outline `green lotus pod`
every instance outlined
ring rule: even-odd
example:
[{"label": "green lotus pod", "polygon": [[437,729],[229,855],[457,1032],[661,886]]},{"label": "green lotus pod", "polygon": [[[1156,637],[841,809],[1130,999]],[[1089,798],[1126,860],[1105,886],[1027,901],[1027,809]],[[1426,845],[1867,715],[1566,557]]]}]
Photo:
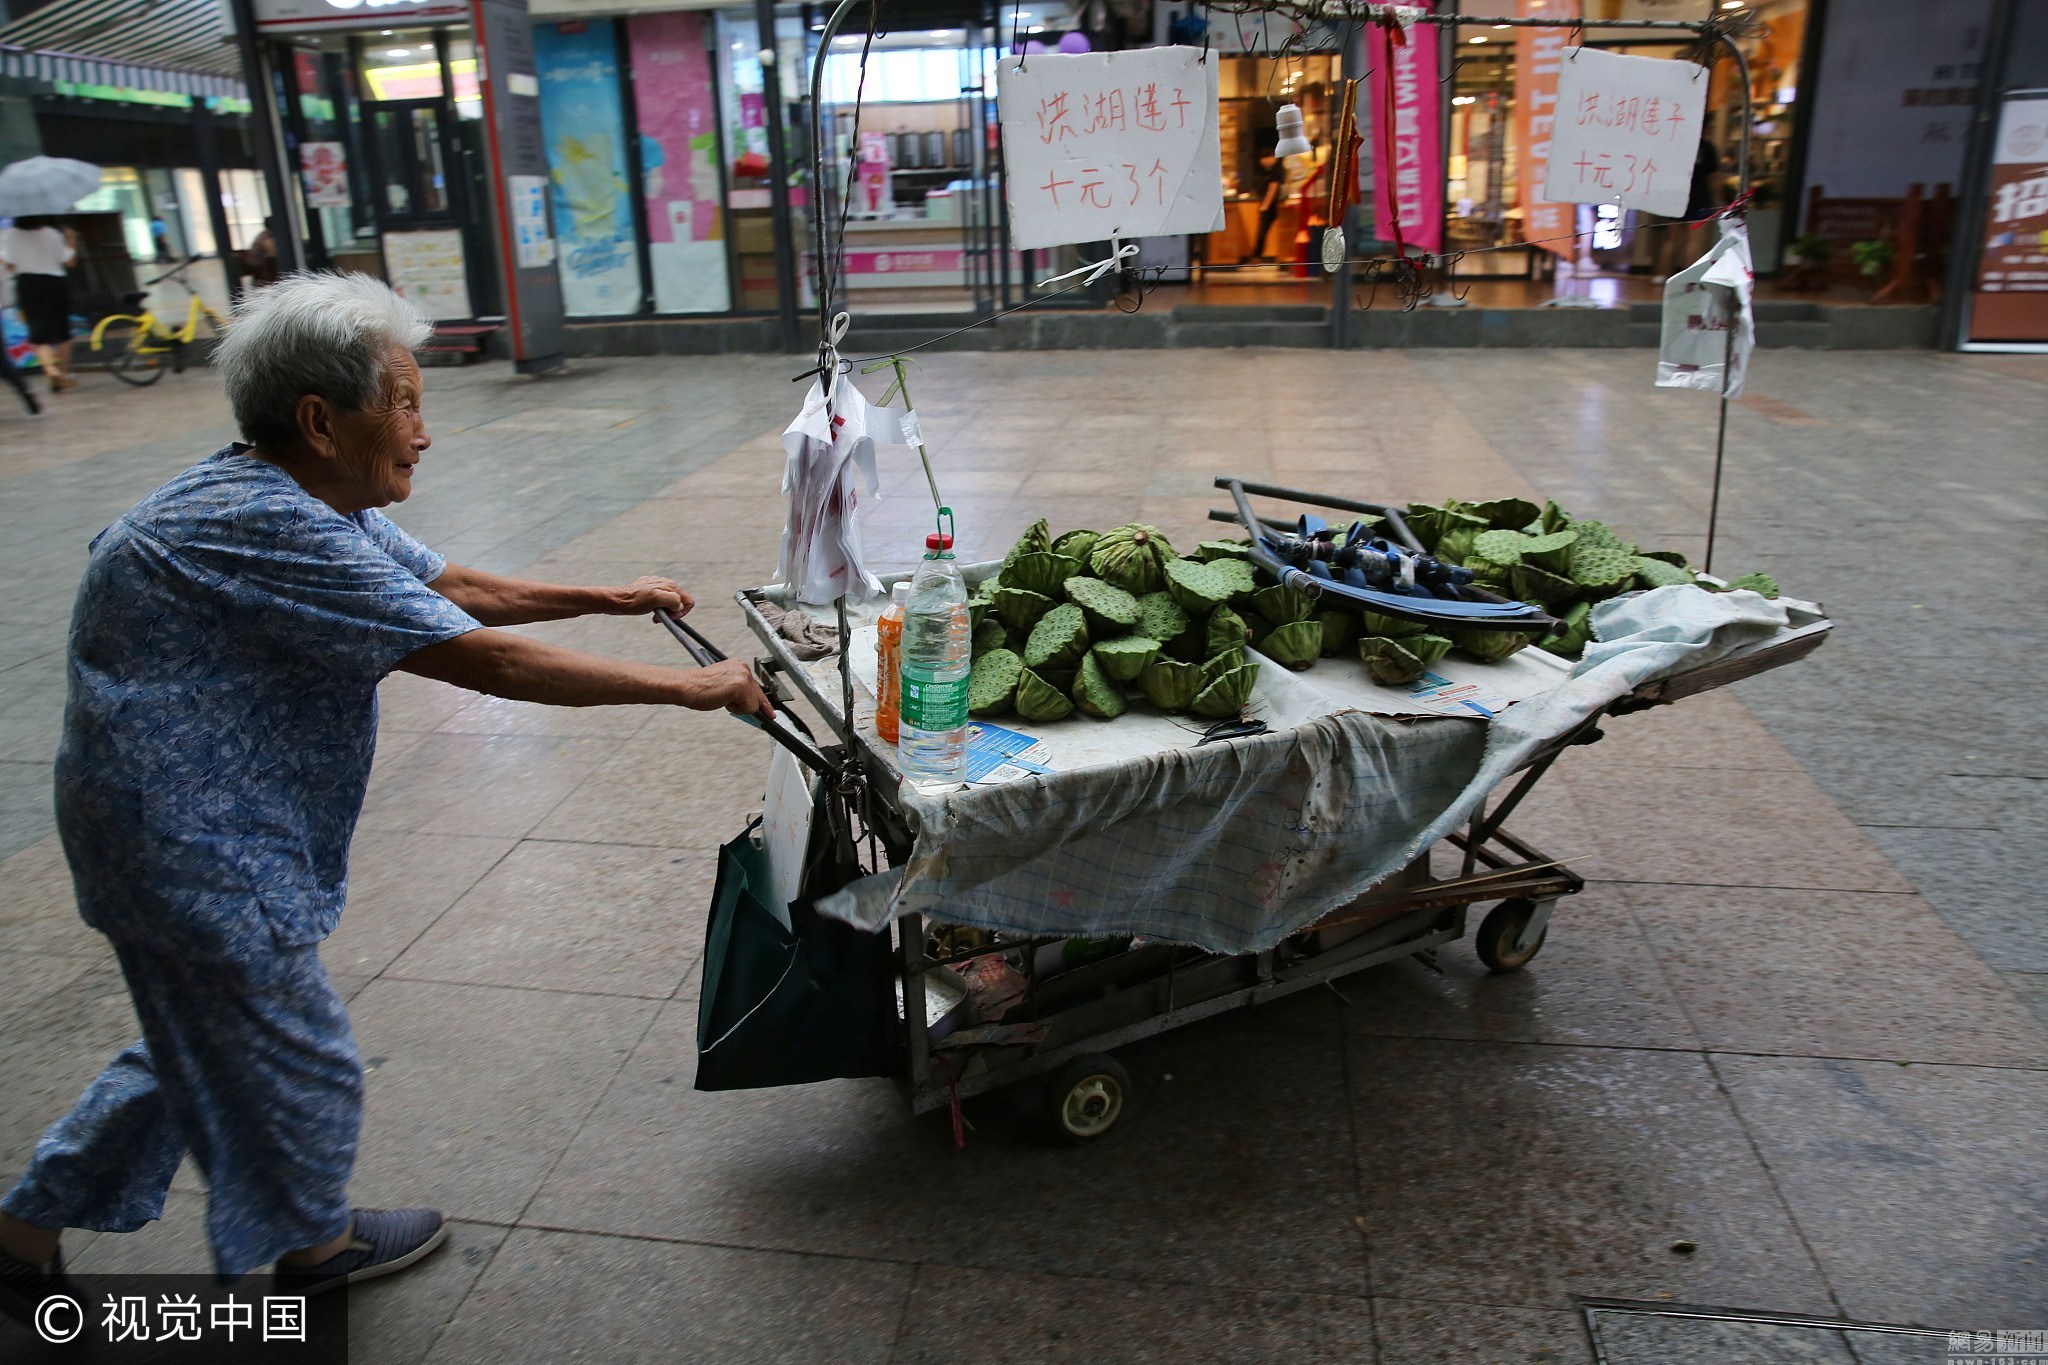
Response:
[{"label": "green lotus pod", "polygon": [[1535,535],[1551,534],[1563,530],[1573,524],[1573,518],[1553,501],[1546,501],[1539,518],[1532,525],[1530,534]]},{"label": "green lotus pod", "polygon": [[1640,555],[1635,558],[1636,581],[1646,588],[1691,585],[1695,580],[1695,576],[1688,568],[1646,555]]},{"label": "green lotus pod", "polygon": [[1039,672],[1075,668],[1088,647],[1088,636],[1085,616],[1081,608],[1072,604],[1063,604],[1048,610],[1031,631],[1023,652],[1023,661],[1027,667]]},{"label": "green lotus pod", "polygon": [[1251,699],[1259,670],[1257,663],[1246,663],[1210,681],[1194,698],[1192,709],[1198,714],[1218,718],[1241,716]]},{"label": "green lotus pod", "polygon": [[1627,546],[1592,550],[1574,560],[1572,578],[1579,588],[1578,595],[1590,601],[1604,599],[1626,589],[1633,581],[1637,571],[1638,557]]},{"label": "green lotus pod", "polygon": [[1092,548],[1089,563],[1095,576],[1136,596],[1159,590],[1164,584],[1163,567],[1177,557],[1172,546],[1156,527],[1133,523],[1119,527],[1103,535]]},{"label": "green lotus pod", "polygon": [[1411,531],[1426,551],[1432,551],[1445,533],[1457,526],[1466,526],[1482,532],[1490,526],[1485,518],[1474,515],[1454,499],[1448,499],[1440,506],[1424,503],[1410,503],[1404,518]]},{"label": "green lotus pod", "polygon": [[1188,710],[1201,688],[1201,670],[1199,665],[1160,658],[1147,666],[1139,676],[1140,688],[1151,702],[1163,710],[1175,712]]},{"label": "green lotus pod", "polygon": [[1190,557],[1202,562],[1211,562],[1221,559],[1249,559],[1250,547],[1248,542],[1231,540],[1209,540],[1198,543]]},{"label": "green lotus pod", "polygon": [[969,712],[977,716],[997,716],[1007,713],[1012,708],[1023,672],[1023,662],[1017,654],[1007,649],[998,648],[982,655],[974,661],[969,680]]},{"label": "green lotus pod", "polygon": [[1211,657],[1235,649],[1242,649],[1250,637],[1245,620],[1229,607],[1218,607],[1210,616],[1204,631],[1206,656]]},{"label": "green lotus pod", "polygon": [[1129,632],[1137,625],[1140,613],[1137,599],[1123,590],[1097,579],[1077,575],[1065,581],[1064,590],[1069,601],[1083,608],[1092,639],[1106,639]]},{"label": "green lotus pod", "polygon": [[1747,590],[1756,592],[1765,597],[1775,599],[1780,595],[1779,585],[1773,576],[1761,573],[1750,573],[1728,581],[1725,591]]},{"label": "green lotus pod", "polygon": [[1224,674],[1243,666],[1249,661],[1245,652],[1242,648],[1225,651],[1213,656],[1201,665],[1201,674],[1204,687]]},{"label": "green lotus pod", "polygon": [[1531,643],[1529,635],[1515,631],[1494,631],[1479,629],[1448,629],[1447,633],[1457,647],[1469,655],[1483,662],[1499,662]]},{"label": "green lotus pod", "polygon": [[1081,571],[1081,561],[1048,551],[1022,555],[1005,566],[1001,575],[1004,586],[1021,588],[1055,598],[1059,597],[1064,583]]},{"label": "green lotus pod", "polygon": [[1053,553],[1073,558],[1086,566],[1096,544],[1100,539],[1100,533],[1092,530],[1076,529],[1063,534],[1053,541],[1050,547]]},{"label": "green lotus pod", "polygon": [[1009,633],[999,618],[989,617],[974,627],[971,642],[971,655],[975,660],[992,651],[1009,648]]},{"label": "green lotus pod", "polygon": [[1509,580],[1513,595],[1520,600],[1548,605],[1567,601],[1578,595],[1579,585],[1569,578],[1526,563],[1514,567],[1510,572]]},{"label": "green lotus pod", "polygon": [[991,599],[983,596],[971,596],[968,601],[970,628],[978,631],[987,618],[988,609],[992,604]]},{"label": "green lotus pod", "polygon": [[1041,518],[1030,526],[1006,555],[1002,565],[1005,570],[1016,560],[1027,554],[1049,552],[1052,548],[1049,526],[1046,520]]},{"label": "green lotus pod", "polygon": [[1541,512],[1535,504],[1521,498],[1507,497],[1469,505],[1470,514],[1484,519],[1493,528],[1518,530],[1539,519]]},{"label": "green lotus pod", "polygon": [[1658,561],[1681,568],[1688,568],[1688,562],[1680,552],[1664,550],[1646,550],[1641,552],[1642,557]]},{"label": "green lotus pod", "polygon": [[1293,587],[1283,584],[1276,584],[1259,590],[1254,596],[1253,605],[1260,615],[1275,626],[1307,620],[1315,611],[1315,601],[1306,594]]},{"label": "green lotus pod", "polygon": [[1103,672],[1113,680],[1120,682],[1135,681],[1147,667],[1159,658],[1161,646],[1158,641],[1143,636],[1131,635],[1094,644],[1091,653],[1099,662]]},{"label": "green lotus pod", "polygon": [[1221,564],[1229,561],[1208,564],[1186,559],[1166,561],[1163,576],[1166,588],[1176,602],[1192,617],[1205,617],[1216,608],[1227,603],[1232,595],[1234,579],[1222,571]]},{"label": "green lotus pod", "polygon": [[1336,657],[1349,651],[1362,634],[1362,623],[1358,615],[1348,611],[1326,610],[1318,613],[1317,620],[1322,630],[1321,654],[1325,657]]},{"label": "green lotus pod", "polygon": [[1248,560],[1221,559],[1210,562],[1210,566],[1230,585],[1230,605],[1242,611],[1249,607],[1257,592],[1266,585],[1261,579],[1261,573]]},{"label": "green lotus pod", "polygon": [[1399,638],[1427,633],[1429,628],[1426,624],[1404,618],[1367,610],[1363,614],[1363,635],[1368,637]]},{"label": "green lotus pod", "polygon": [[1435,663],[1439,662],[1450,649],[1452,642],[1445,637],[1424,633],[1400,638],[1368,637],[1359,641],[1359,654],[1374,681],[1387,686],[1400,686],[1419,681]]},{"label": "green lotus pod", "polygon": [[1533,538],[1517,531],[1501,530],[1489,530],[1475,535],[1468,559],[1468,566],[1477,569],[1480,565],[1474,561],[1481,561],[1510,568],[1522,562],[1523,549]]},{"label": "green lotus pod", "polygon": [[1258,645],[1261,653],[1290,669],[1301,670],[1310,667],[1321,654],[1324,630],[1318,620],[1308,619],[1275,626]]},{"label": "green lotus pod", "polygon": [[997,615],[1010,631],[1021,636],[1029,634],[1040,620],[1055,604],[1049,596],[1022,588],[1000,587],[994,593],[991,601]]},{"label": "green lotus pod", "polygon": [[1100,719],[1114,719],[1126,710],[1126,701],[1121,687],[1108,676],[1095,656],[1091,654],[1083,659],[1070,693],[1076,707],[1085,714]]},{"label": "green lotus pod", "polygon": [[1625,541],[1605,523],[1597,520],[1580,520],[1572,523],[1570,529],[1579,537],[1573,547],[1571,564],[1576,577],[1576,560],[1580,555],[1599,549],[1624,549],[1632,556],[1637,553],[1637,547],[1633,543]]},{"label": "green lotus pod", "polygon": [[1567,573],[1571,550],[1577,539],[1575,531],[1563,530],[1532,538],[1521,546],[1522,562],[1559,574]]},{"label": "green lotus pod", "polygon": [[1447,531],[1438,541],[1433,552],[1435,558],[1442,562],[1462,566],[1473,553],[1473,548],[1480,531],[1469,526],[1459,526]]},{"label": "green lotus pod", "polygon": [[1466,565],[1473,573],[1473,586],[1496,594],[1511,595],[1512,568],[1481,559],[1474,559]]},{"label": "green lotus pod", "polygon": [[1162,642],[1171,640],[1188,630],[1190,622],[1186,613],[1168,592],[1160,591],[1138,597],[1139,616],[1135,633]]},{"label": "green lotus pod", "polygon": [[1031,669],[1025,667],[1021,672],[1014,703],[1017,714],[1028,722],[1047,723],[1065,718],[1073,711],[1073,704],[1063,688],[1054,685]]},{"label": "green lotus pod", "polygon": [[1537,642],[1539,648],[1563,658],[1577,660],[1592,637],[1591,620],[1591,602],[1578,602],[1562,614],[1564,629]]}]

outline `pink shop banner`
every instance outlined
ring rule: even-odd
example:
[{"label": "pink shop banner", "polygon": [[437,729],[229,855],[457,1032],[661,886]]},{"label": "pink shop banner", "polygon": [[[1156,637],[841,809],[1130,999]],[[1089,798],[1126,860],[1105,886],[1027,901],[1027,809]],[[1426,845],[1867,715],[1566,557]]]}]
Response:
[{"label": "pink shop banner", "polygon": [[1437,254],[1443,249],[1443,172],[1438,69],[1438,31],[1434,25],[1417,24],[1406,30],[1404,44],[1398,29],[1377,28],[1368,33],[1368,53],[1371,64],[1368,95],[1370,136],[1373,172],[1375,236],[1383,241],[1398,241],[1412,249]]}]

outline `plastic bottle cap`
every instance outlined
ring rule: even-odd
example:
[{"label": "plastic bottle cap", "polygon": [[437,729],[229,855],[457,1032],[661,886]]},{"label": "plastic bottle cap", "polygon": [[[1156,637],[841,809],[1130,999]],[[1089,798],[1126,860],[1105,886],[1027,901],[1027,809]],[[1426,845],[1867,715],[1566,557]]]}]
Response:
[{"label": "plastic bottle cap", "polygon": [[891,603],[897,605],[907,605],[910,595],[911,585],[909,580],[903,580],[895,584],[891,590]]},{"label": "plastic bottle cap", "polygon": [[953,536],[946,533],[935,532],[927,534],[926,543],[927,551],[945,551],[953,548]]}]

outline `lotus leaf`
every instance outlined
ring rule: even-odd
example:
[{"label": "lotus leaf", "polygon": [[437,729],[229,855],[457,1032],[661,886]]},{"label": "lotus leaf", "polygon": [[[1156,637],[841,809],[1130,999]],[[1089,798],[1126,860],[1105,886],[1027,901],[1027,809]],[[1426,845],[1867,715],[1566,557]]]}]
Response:
[{"label": "lotus leaf", "polygon": [[1133,681],[1160,656],[1160,643],[1147,637],[1132,635],[1101,642],[1093,646],[1092,654],[1100,663],[1103,672],[1112,679],[1121,682]]},{"label": "lotus leaf", "polygon": [[1538,647],[1560,657],[1575,660],[1580,657],[1592,634],[1590,618],[1592,604],[1580,601],[1564,612],[1561,618],[1565,627],[1561,632],[1538,641]]},{"label": "lotus leaf", "polygon": [[1210,562],[1221,559],[1249,559],[1250,548],[1247,542],[1228,540],[1211,540],[1201,542],[1197,545],[1192,557],[1202,562]]},{"label": "lotus leaf", "polygon": [[1360,655],[1374,681],[1388,686],[1401,686],[1420,680],[1431,666],[1441,660],[1451,647],[1451,641],[1444,637],[1425,633],[1396,639],[1369,637],[1359,642]]},{"label": "lotus leaf", "polygon": [[1064,590],[1069,601],[1083,608],[1092,638],[1105,639],[1128,632],[1138,624],[1140,611],[1137,599],[1121,589],[1097,579],[1077,575],[1065,581]]},{"label": "lotus leaf", "polygon": [[1081,608],[1072,604],[1062,604],[1049,610],[1031,631],[1023,652],[1025,666],[1037,671],[1075,668],[1089,645],[1085,616]]},{"label": "lotus leaf", "polygon": [[1137,596],[1157,590],[1164,586],[1163,567],[1176,558],[1174,549],[1156,527],[1128,523],[1105,534],[1093,546],[1089,561],[1095,576]]},{"label": "lotus leaf", "polygon": [[1201,668],[1196,664],[1160,659],[1147,666],[1139,676],[1141,690],[1153,704],[1167,711],[1185,711],[1190,707],[1201,688]]},{"label": "lotus leaf", "polygon": [[1229,607],[1219,607],[1210,617],[1205,628],[1205,651],[1208,658],[1233,649],[1241,649],[1250,637],[1245,620]]},{"label": "lotus leaf", "polygon": [[1096,544],[1100,539],[1100,533],[1091,530],[1077,529],[1063,534],[1052,541],[1051,552],[1073,558],[1086,566]]},{"label": "lotus leaf", "polygon": [[1308,620],[1314,613],[1315,601],[1306,594],[1286,584],[1278,584],[1260,590],[1253,598],[1253,604],[1259,613],[1275,626]]},{"label": "lotus leaf", "polygon": [[1459,649],[1483,662],[1499,662],[1531,643],[1529,634],[1513,631],[1493,631],[1477,629],[1449,629],[1447,633]]},{"label": "lotus leaf", "polygon": [[1148,594],[1138,598],[1139,614],[1136,633],[1162,642],[1174,639],[1189,628],[1189,617],[1169,593],[1161,591]]},{"label": "lotus leaf", "polygon": [[1691,569],[1672,564],[1665,560],[1640,554],[1635,560],[1636,580],[1647,588],[1690,585],[1696,581]]},{"label": "lotus leaf", "polygon": [[1567,577],[1545,571],[1530,564],[1522,564],[1514,567],[1510,572],[1509,580],[1514,596],[1524,601],[1532,601],[1547,605],[1568,600],[1578,594],[1579,586]]},{"label": "lotus leaf", "polygon": [[1291,669],[1300,670],[1310,667],[1321,654],[1323,631],[1320,621],[1309,619],[1275,626],[1258,645],[1260,652]]},{"label": "lotus leaf", "polygon": [[998,617],[1013,633],[1026,636],[1055,604],[1051,598],[1043,594],[1020,588],[998,588],[993,595],[992,602]]},{"label": "lotus leaf", "polygon": [[1206,564],[1184,559],[1168,560],[1163,572],[1166,588],[1176,602],[1191,616],[1204,616],[1230,600],[1235,580],[1222,572],[1221,563],[1234,561],[1221,561],[1216,564]]},{"label": "lotus leaf", "polygon": [[1325,657],[1335,657],[1348,651],[1362,634],[1359,615],[1348,611],[1327,610],[1318,613],[1317,619],[1322,629],[1321,654]]},{"label": "lotus leaf", "polygon": [[1241,715],[1251,699],[1259,670],[1257,663],[1246,663],[1216,678],[1201,690],[1194,699],[1193,708],[1198,714],[1218,718],[1227,718]]},{"label": "lotus leaf", "polygon": [[1091,654],[1083,660],[1071,689],[1071,695],[1077,708],[1085,714],[1100,719],[1112,719],[1123,714],[1127,706],[1121,687],[1108,676],[1095,656]]},{"label": "lotus leaf", "polygon": [[971,656],[976,659],[993,650],[1009,648],[1009,633],[999,619],[989,617],[974,627],[971,643]]},{"label": "lotus leaf", "polygon": [[969,681],[969,712],[977,716],[997,716],[1007,713],[1012,708],[1023,672],[1023,663],[1018,655],[1007,649],[994,649],[974,661]]},{"label": "lotus leaf", "polygon": [[1056,598],[1060,595],[1064,583],[1082,570],[1080,561],[1048,551],[1021,555],[1002,569],[1003,586],[1022,588]]},{"label": "lotus leaf", "polygon": [[1046,723],[1062,719],[1072,713],[1073,704],[1062,688],[1055,686],[1035,672],[1027,668],[1022,671],[1016,692],[1015,703],[1017,714],[1028,722]]}]

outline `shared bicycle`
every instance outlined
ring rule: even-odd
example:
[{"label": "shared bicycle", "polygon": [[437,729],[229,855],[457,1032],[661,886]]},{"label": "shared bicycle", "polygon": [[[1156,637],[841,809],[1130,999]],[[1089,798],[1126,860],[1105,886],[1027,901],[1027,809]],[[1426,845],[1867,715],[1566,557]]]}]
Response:
[{"label": "shared bicycle", "polygon": [[[192,257],[144,284],[144,290],[125,295],[124,304],[138,312],[110,314],[96,322],[91,335],[91,350],[106,355],[105,366],[115,377],[130,385],[145,386],[155,383],[167,368],[180,373],[185,367],[188,349],[197,340],[202,319],[217,337],[226,325],[221,315],[207,305],[183,273],[200,258]],[[174,280],[187,291],[189,301],[182,326],[173,329],[154,311],[144,306],[149,290],[167,280]]]}]

